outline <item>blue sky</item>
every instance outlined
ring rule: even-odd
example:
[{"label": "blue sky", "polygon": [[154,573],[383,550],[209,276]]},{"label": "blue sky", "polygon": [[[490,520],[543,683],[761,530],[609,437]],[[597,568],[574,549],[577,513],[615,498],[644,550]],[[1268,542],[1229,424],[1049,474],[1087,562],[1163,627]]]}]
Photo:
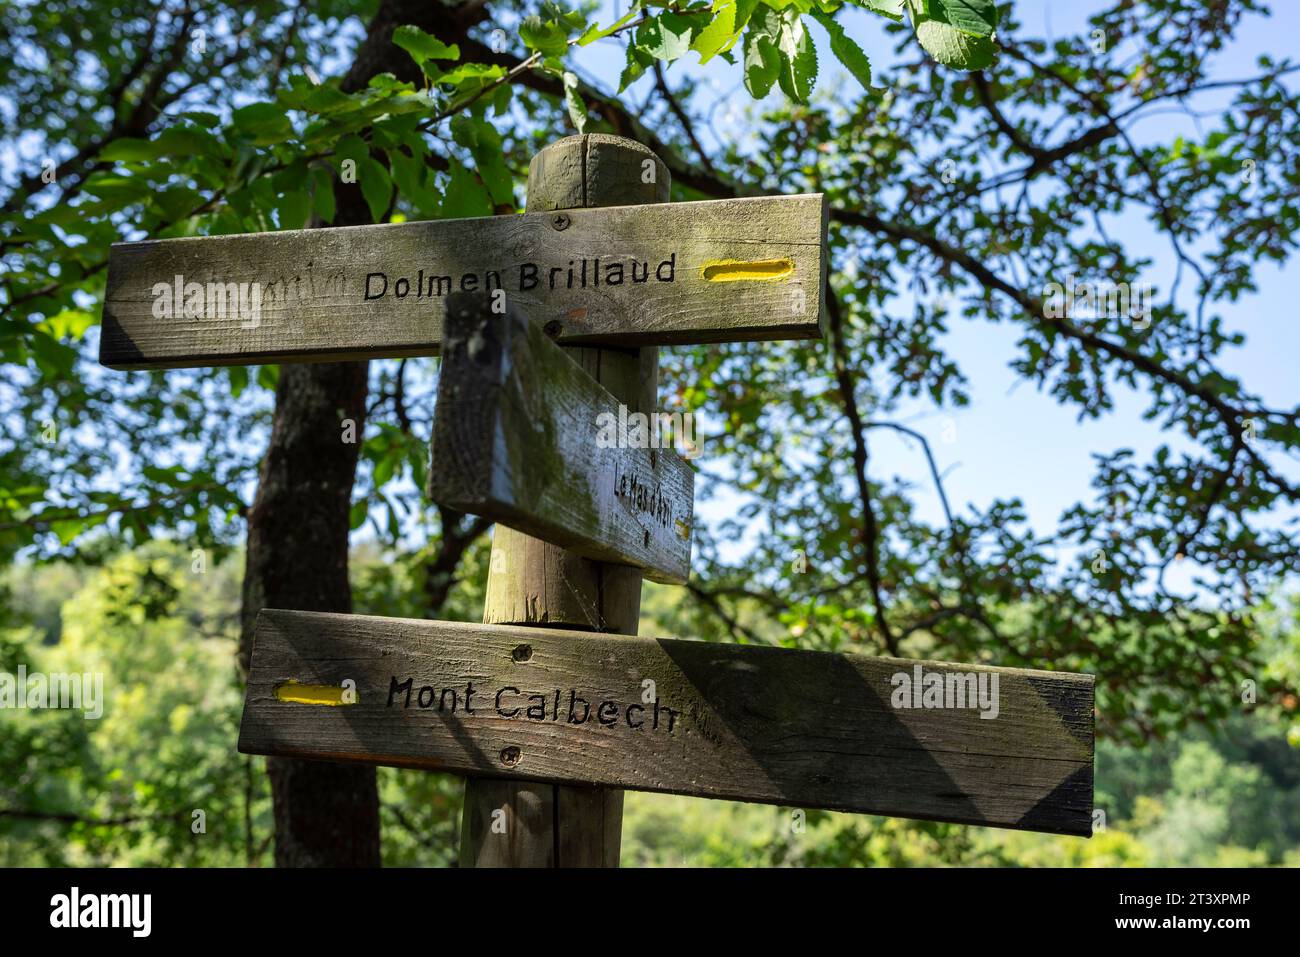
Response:
[{"label": "blue sky", "polygon": [[[1053,531],[1060,513],[1078,500],[1089,500],[1094,454],[1132,447],[1141,462],[1160,442],[1182,443],[1140,418],[1144,396],[1120,391],[1117,410],[1099,421],[1076,422],[1075,414],[1017,377],[1008,364],[1016,353],[1017,327],[954,318],[943,344],[967,374],[972,403],[963,409],[936,409],[927,403],[906,404],[894,417],[929,436],[954,508],[983,507],[996,498],[1021,497],[1037,532]],[[1260,293],[1218,308],[1228,327],[1246,333],[1247,344],[1222,356],[1222,365],[1272,406],[1294,406],[1298,398],[1294,368],[1300,349],[1300,327],[1288,309],[1300,296],[1295,280],[1270,263],[1257,270]],[[670,81],[691,73],[706,85],[701,100],[713,122],[701,129],[707,147],[745,134],[750,127],[743,112],[753,108],[737,67],[718,59],[701,68],[691,54],[668,70]],[[1256,76],[1258,55],[1284,56],[1291,52],[1285,38],[1300,36],[1300,4],[1279,0],[1273,18],[1247,17],[1233,45],[1216,55],[1211,71],[1214,80]],[[892,433],[879,430],[870,433],[873,478],[901,476],[915,483],[921,517],[938,523],[943,516],[919,446]],[[1026,34],[1053,36],[1086,35],[1085,17],[1103,4],[1073,0],[1019,0],[1014,6]],[[1167,293],[1175,262],[1167,243],[1157,236],[1139,211],[1106,225],[1137,254],[1155,261],[1147,279]],[[607,90],[623,67],[623,43],[609,38],[575,52],[577,68]],[[893,40],[885,35],[882,18],[852,10],[844,21],[879,69],[891,62]],[[819,89],[835,89],[842,103],[863,93],[829,52],[821,27],[812,27],[822,68]],[[1140,123],[1134,134],[1138,142],[1169,142],[1175,135],[1199,136],[1192,118],[1166,112]],[[352,23],[336,37],[338,56],[318,67],[325,76],[343,70],[362,27]],[[705,521],[735,516],[736,498],[726,494],[697,503],[697,512]],[[1210,113],[1202,122],[1211,129],[1233,93],[1224,91],[1204,95],[1192,105]],[[626,7],[608,2],[600,22],[612,23]],[[632,104],[645,99],[647,78],[630,90]],[[1292,477],[1300,477],[1300,465],[1291,460],[1281,464]],[[710,461],[707,445],[700,463],[712,470],[727,463]],[[1268,157],[1260,157],[1260,174],[1268,176]],[[901,298],[896,309],[910,312],[910,303]],[[728,551],[734,556],[744,549],[741,541]],[[240,491],[251,500],[252,486]],[[0,158],[14,158],[7,149]]]},{"label": "blue sky", "polygon": [[[943,345],[967,374],[972,403],[963,409],[936,409],[930,403],[908,403],[894,418],[927,435],[945,478],[945,488],[955,511],[1012,496],[1023,498],[1032,526],[1042,534],[1053,530],[1062,511],[1080,500],[1089,501],[1094,454],[1132,447],[1141,462],[1162,442],[1184,448],[1183,439],[1141,419],[1144,396],[1119,387],[1115,411],[1099,420],[1078,422],[1075,413],[1020,379],[1008,364],[1016,353],[1017,326],[953,318]],[[1222,357],[1222,365],[1273,407],[1289,407],[1300,401],[1295,365],[1300,349],[1300,326],[1292,312],[1300,290],[1286,271],[1266,262],[1257,271],[1259,294],[1217,307],[1227,327],[1246,333],[1247,343]],[[1282,38],[1300,36],[1300,4],[1281,2],[1274,18],[1248,17],[1233,45],[1216,56],[1211,71],[1213,80],[1257,76],[1256,58],[1263,53],[1278,59],[1294,51]],[[943,516],[919,445],[903,437],[877,430],[870,433],[873,479],[901,476],[914,482],[921,517],[938,523]],[[743,117],[726,118],[728,102],[748,103],[738,68],[717,59],[702,68],[693,53],[670,69],[669,81],[690,73],[708,87],[703,97],[717,101],[713,127],[702,133],[708,147],[744,127]],[[1152,258],[1153,266],[1145,277],[1164,298],[1172,283],[1175,261],[1167,242],[1157,236],[1141,210],[1105,223],[1112,236],[1121,237],[1135,255]],[[1020,0],[1014,5],[1025,34],[1056,38],[1087,34],[1086,17],[1103,3]],[[1199,133],[1193,118],[1167,113],[1141,121],[1132,134],[1138,143],[1171,141],[1175,136],[1198,137],[1214,126],[1233,95],[1231,90],[1204,94],[1190,104],[1205,113]],[[849,30],[879,68],[892,61],[892,40],[884,32],[882,19],[856,11],[848,17]],[[609,77],[621,69],[622,47],[607,41],[582,50],[577,59],[588,76]],[[820,28],[813,27],[822,66],[819,89],[842,81],[839,96],[861,96],[861,90],[832,57]],[[696,506],[701,517],[715,520],[735,514],[735,497],[725,494]],[[1183,568],[1168,578],[1170,586],[1185,590],[1193,569]],[[1283,462],[1286,473],[1300,477],[1300,464]],[[608,5],[602,24],[619,16],[615,5]],[[638,103],[644,95],[644,79],[631,89]],[[723,553],[738,557],[744,543],[738,542]],[[1260,175],[1268,176],[1267,157],[1258,159]],[[898,310],[911,311],[906,299],[898,301]]]}]

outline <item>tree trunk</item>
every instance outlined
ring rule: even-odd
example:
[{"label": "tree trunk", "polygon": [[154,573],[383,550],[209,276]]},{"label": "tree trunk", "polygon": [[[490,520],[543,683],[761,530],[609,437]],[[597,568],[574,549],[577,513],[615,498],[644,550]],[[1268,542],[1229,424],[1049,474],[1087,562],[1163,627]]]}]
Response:
[{"label": "tree trunk", "polygon": [[[262,465],[255,504],[250,512],[242,613],[241,665],[247,669],[255,618],[262,607],[341,612],[351,611],[348,565],[349,508],[364,422],[368,363],[361,362],[282,366],[279,381],[271,440]],[[379,864],[378,801],[374,768],[272,758],[267,759],[275,811],[277,866],[371,866]],[[350,418],[357,442],[344,443],[344,424]]]},{"label": "tree trunk", "polygon": [[[349,511],[365,417],[368,362],[283,365],[278,383],[271,439],[261,469],[255,503],[249,514],[246,569],[242,595],[240,665],[246,674],[256,616],[263,607],[336,612],[351,612],[348,560]],[[277,867],[380,865],[379,806],[374,768],[279,758],[267,759],[274,809]],[[365,87],[372,75],[388,71],[403,79],[419,80],[419,73],[409,56],[390,41],[394,26],[410,22],[453,43],[485,15],[481,4],[470,4],[461,10],[413,0],[383,0],[341,86],[351,92]],[[336,183],[336,225],[362,225],[373,221],[358,186]],[[352,420],[355,442],[345,442],[345,420]]]}]

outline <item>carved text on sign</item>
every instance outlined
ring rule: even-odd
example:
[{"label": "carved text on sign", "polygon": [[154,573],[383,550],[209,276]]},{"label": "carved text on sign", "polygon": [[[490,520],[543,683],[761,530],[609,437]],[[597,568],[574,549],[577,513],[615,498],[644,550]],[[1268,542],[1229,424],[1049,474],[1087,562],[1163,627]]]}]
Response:
[{"label": "carved text on sign", "polygon": [[681,712],[662,704],[657,695],[648,701],[639,700],[632,702],[608,698],[584,697],[577,688],[531,691],[512,685],[505,685],[492,689],[476,688],[471,680],[460,686],[437,688],[432,685],[417,686],[414,677],[407,676],[403,682],[394,674],[390,679],[385,707],[406,710],[434,710],[444,713],[477,717],[483,715],[540,722],[561,722],[568,725],[595,725],[635,730],[662,730],[671,735]]},{"label": "carved text on sign", "polygon": [[[604,261],[600,258],[569,260],[566,266],[550,266],[533,262],[524,262],[506,268],[462,273],[457,277],[451,274],[418,270],[415,277],[390,275],[382,270],[366,274],[362,301],[371,301],[390,296],[397,299],[439,298],[455,292],[475,292],[503,289],[526,293],[540,288],[559,289],[582,289],[653,282],[670,283],[675,282],[677,253],[673,252],[653,268],[651,260]],[[514,282],[508,286],[503,283],[503,275]]]}]

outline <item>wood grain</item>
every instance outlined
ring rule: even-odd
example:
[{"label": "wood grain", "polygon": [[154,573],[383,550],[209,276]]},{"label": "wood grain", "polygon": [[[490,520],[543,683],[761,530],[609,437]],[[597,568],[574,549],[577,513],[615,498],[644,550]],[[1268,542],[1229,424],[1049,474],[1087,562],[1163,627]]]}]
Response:
[{"label": "wood grain", "polygon": [[[518,866],[619,866],[623,790],[510,779],[471,777],[466,782],[460,867],[482,866],[506,855]],[[595,631],[636,634],[639,624],[642,576],[636,567],[594,561],[498,523],[494,529],[483,615],[484,623],[576,627]],[[644,145],[623,137],[594,133],[565,137],[536,152],[529,164],[527,212],[668,202],[672,178],[662,160]],[[633,349],[565,346],[564,351],[614,396],[637,412],[656,409],[658,349],[653,346]],[[506,832],[475,832],[475,821],[500,812],[526,824]],[[554,808],[549,820],[530,813],[536,805]]]},{"label": "wood grain", "polygon": [[513,309],[494,315],[485,296],[460,294],[450,299],[435,418],[428,494],[440,505],[489,518],[592,559],[637,566],[655,581],[681,583],[688,579],[693,515],[693,473],[689,464],[672,449],[611,446],[629,412],[541,330]]},{"label": "wood grain", "polygon": [[[552,323],[560,342],[626,345],[820,337],[827,205],[821,193],[790,196],[580,209],[507,216],[118,243],[111,247],[101,338],[101,363],[114,369],[156,368],[431,355],[439,352],[448,293],[501,287],[512,303],[536,322]],[[709,263],[790,261],[790,275],[776,279],[759,274],[736,282],[705,279]],[[241,314],[218,296],[208,305],[208,285],[244,284],[261,291],[258,313]],[[186,287],[193,282],[203,287],[186,319]]]},{"label": "wood grain", "polygon": [[[1083,675],[544,629],[268,610],[259,617],[239,746],[243,752],[427,768],[481,776],[605,786],[1082,835],[1090,834],[1093,772],[1093,677]],[[919,673],[997,682],[996,717],[984,718],[976,707],[897,707],[897,675],[913,675]],[[355,681],[357,703],[341,707],[280,701],[275,688],[289,681],[340,686]],[[401,688],[410,679],[410,707]]]}]

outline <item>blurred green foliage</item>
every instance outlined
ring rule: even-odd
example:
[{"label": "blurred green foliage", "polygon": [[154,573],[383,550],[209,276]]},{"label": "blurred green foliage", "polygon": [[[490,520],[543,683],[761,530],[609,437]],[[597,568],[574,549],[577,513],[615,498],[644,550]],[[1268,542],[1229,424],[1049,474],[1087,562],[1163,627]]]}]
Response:
[{"label": "blurred green foliage", "polygon": [[[89,721],[76,711],[0,711],[0,865],[271,866],[272,827],[269,793],[261,762],[233,750],[243,700],[234,663],[241,563],[237,554],[218,564],[177,544],[155,541],[92,568],[64,563],[13,565],[0,582],[0,671],[100,671],[107,701],[102,719]],[[1098,747],[1096,806],[1105,812],[1104,829],[1087,839],[628,792],[624,811],[624,866],[1229,866],[1300,865],[1300,752],[1286,740],[1290,717],[1282,710],[1243,708],[1216,732],[1199,727],[1141,747],[1102,740]],[[385,768],[380,770],[384,864],[391,866],[450,866],[457,857],[463,782],[449,775]],[[413,561],[362,548],[353,558],[357,612],[414,615]],[[1291,675],[1300,649],[1300,600],[1264,609],[1270,664]],[[448,598],[447,615],[470,621],[480,613],[488,549],[475,546],[464,578]],[[675,605],[671,588],[648,590],[642,632],[660,634]],[[196,834],[194,811],[203,810],[205,829]]]}]

